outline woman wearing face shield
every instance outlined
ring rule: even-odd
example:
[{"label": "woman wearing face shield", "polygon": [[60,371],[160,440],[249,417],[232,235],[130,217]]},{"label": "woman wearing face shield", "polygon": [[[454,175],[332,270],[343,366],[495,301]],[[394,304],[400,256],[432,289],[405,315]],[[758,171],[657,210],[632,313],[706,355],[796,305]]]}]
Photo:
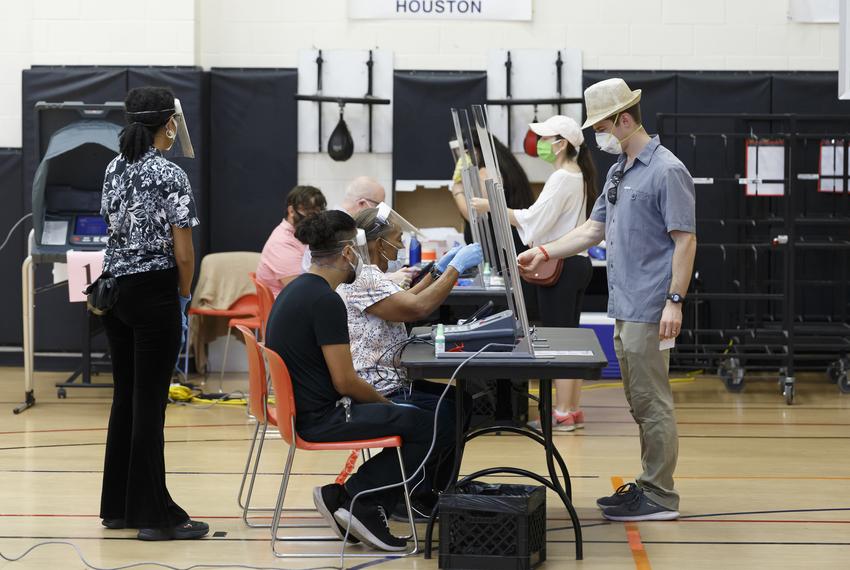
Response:
[{"label": "woman wearing face shield", "polygon": [[[403,439],[402,456],[408,475],[417,469],[427,454],[433,437],[434,413],[427,410],[394,404],[358,375],[353,364],[345,304],[335,290],[342,284],[351,284],[366,271],[368,254],[365,235],[347,213],[334,210],[319,213],[306,219],[296,228],[295,236],[310,247],[312,256],[310,270],[294,279],[277,298],[270,314],[266,334],[266,345],[280,355],[288,367],[292,379],[297,413],[296,430],[304,440],[319,442],[367,439],[396,435]],[[360,497],[352,507],[351,499],[359,492],[401,482],[401,476],[395,449],[378,453],[362,465],[344,485],[332,484],[314,488],[313,497],[316,507],[337,535],[343,539],[346,525],[350,522],[353,536],[373,548],[389,551],[403,551],[407,542],[391,534],[385,518],[402,496],[402,487]],[[440,425],[433,453],[439,455],[454,444],[452,434]]]},{"label": "woman wearing face shield", "polygon": [[[192,227],[198,225],[192,191],[185,171],[162,155],[173,146],[180,130],[185,128],[180,107],[172,92],[164,88],[143,87],[131,90],[125,100],[127,126],[120,134],[120,154],[106,168],[101,211],[109,226],[109,243],[104,257],[111,273],[116,276],[120,293],[114,306],[102,317],[113,363],[114,393],[107,434],[100,515],[104,526],[110,529],[137,528],[140,540],[198,539],[208,533],[208,524],[195,521],[171,499],[166,484],[163,429],[170,381],[181,343],[181,323],[185,330],[185,309],[189,302],[194,266]],[[180,141],[185,155],[192,148],[187,141]]]},{"label": "woman wearing face shield", "polygon": [[[526,246],[539,246],[565,234],[585,222],[591,211],[597,195],[596,169],[579,125],[569,117],[556,115],[541,123],[530,123],[531,130],[539,136],[537,144],[538,156],[555,167],[536,201],[527,209],[508,209],[508,217]],[[565,260],[560,276],[554,284],[536,286],[540,318],[544,326],[578,328],[583,295],[592,278],[592,266],[586,251]],[[584,427],[584,414],[579,408],[582,380],[555,380],[556,398],[552,420],[554,431],[567,432]],[[489,211],[489,200],[475,198],[472,205],[479,211]],[[539,429],[539,422],[531,422],[531,426]]]},{"label": "woman wearing face shield", "polygon": [[[358,227],[365,232],[371,264],[364,267],[360,276],[351,284],[341,286],[338,291],[346,304],[353,362],[359,376],[367,381],[381,394],[391,400],[434,411],[446,385],[419,380],[410,382],[403,368],[397,367],[396,355],[409,337],[404,323],[420,321],[435,311],[447,298],[459,276],[482,262],[482,250],[478,243],[452,249],[436,263],[432,272],[409,290],[404,290],[386,275],[386,271],[398,258],[399,251],[403,248],[401,223],[394,221],[402,218],[393,212],[389,215],[382,213],[380,208],[371,208],[359,212],[355,219]],[[436,492],[445,488],[453,462],[453,455],[448,453],[442,457],[435,456],[413,493],[414,505],[419,513],[429,513],[437,498]],[[455,431],[454,392],[450,390],[440,407],[439,424],[453,435]],[[404,503],[398,503],[392,515],[405,521]]]}]

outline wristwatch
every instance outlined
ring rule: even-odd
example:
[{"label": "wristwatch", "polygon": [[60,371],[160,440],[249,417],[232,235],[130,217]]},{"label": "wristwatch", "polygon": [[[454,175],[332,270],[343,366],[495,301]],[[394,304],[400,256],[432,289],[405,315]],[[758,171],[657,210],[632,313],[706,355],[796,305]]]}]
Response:
[{"label": "wristwatch", "polygon": [[681,304],[684,300],[684,297],[677,293],[671,293],[665,298],[668,300],[672,302],[677,304]]},{"label": "wristwatch", "polygon": [[432,280],[432,281],[436,281],[441,277],[442,273],[439,269],[435,263],[430,269],[430,273]]}]

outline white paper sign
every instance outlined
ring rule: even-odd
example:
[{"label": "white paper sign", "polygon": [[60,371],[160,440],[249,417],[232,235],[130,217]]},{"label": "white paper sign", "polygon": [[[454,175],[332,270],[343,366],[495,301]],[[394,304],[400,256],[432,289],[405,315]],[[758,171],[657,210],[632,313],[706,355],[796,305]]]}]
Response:
[{"label": "white paper sign", "polygon": [[87,286],[99,277],[102,272],[104,254],[104,250],[94,251],[79,251],[69,250],[67,253],[67,266],[69,302],[82,302],[86,301],[86,296],[84,292]]},{"label": "white paper sign", "polygon": [[843,192],[844,182],[843,178],[832,178],[833,176],[844,177],[844,141],[825,141],[821,143],[820,152],[820,168],[819,166],[820,179],[818,189],[821,192]]},{"label": "white paper sign", "polygon": [[41,243],[44,245],[63,245],[66,243],[68,227],[68,221],[44,221]]},{"label": "white paper sign", "polygon": [[593,351],[585,350],[535,350],[534,352],[536,357],[552,357],[563,356],[586,357],[591,357],[594,355]]},{"label": "white paper sign", "polygon": [[430,19],[530,21],[532,17],[532,0],[348,0],[349,19]]},{"label": "white paper sign", "polygon": [[784,182],[771,182],[785,178],[785,151],[783,143],[771,141],[759,141],[758,144],[748,141],[746,159],[746,182],[746,196],[784,196]]}]

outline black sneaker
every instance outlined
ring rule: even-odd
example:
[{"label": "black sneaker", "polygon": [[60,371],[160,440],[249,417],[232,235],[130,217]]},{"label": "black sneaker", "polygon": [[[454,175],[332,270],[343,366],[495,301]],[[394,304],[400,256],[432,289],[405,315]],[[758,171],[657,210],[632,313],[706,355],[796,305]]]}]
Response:
[{"label": "black sneaker", "polygon": [[209,524],[198,521],[189,520],[184,523],[170,528],[144,528],[139,530],[137,537],[139,540],[150,541],[185,540],[199,539],[209,533]]},{"label": "black sneaker", "polygon": [[605,509],[619,506],[633,499],[635,495],[641,492],[639,487],[634,483],[629,483],[620,486],[611,496],[599,498],[596,503],[600,509]]},{"label": "black sneaker", "polygon": [[125,519],[102,519],[102,525],[106,528],[111,530],[115,530],[124,529],[126,525]]},{"label": "black sneaker", "polygon": [[[339,525],[332,514],[348,500],[348,495],[343,486],[335,483],[326,485],[321,487],[315,487],[313,491],[313,500],[317,510],[325,520],[340,540],[345,540],[345,534],[346,530],[344,526]],[[350,532],[346,544],[356,544],[360,541],[354,536]]]},{"label": "black sneaker", "polygon": [[395,536],[390,532],[386,514],[382,507],[363,501],[359,501],[355,504],[354,513],[350,512],[351,504],[348,500],[345,505],[341,507],[334,513],[334,517],[343,529],[350,523],[350,532],[366,545],[379,550],[390,551],[404,551],[407,547],[406,540]]},{"label": "black sneaker", "polygon": [[652,521],[665,521],[679,519],[679,512],[659,505],[646,496],[644,492],[639,490],[629,501],[621,505],[603,509],[602,516],[609,520],[623,522]]}]

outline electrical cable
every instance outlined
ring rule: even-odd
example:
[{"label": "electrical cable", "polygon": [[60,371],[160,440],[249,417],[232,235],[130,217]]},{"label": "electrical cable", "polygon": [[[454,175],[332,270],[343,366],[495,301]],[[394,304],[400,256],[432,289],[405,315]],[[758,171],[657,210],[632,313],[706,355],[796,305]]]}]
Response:
[{"label": "electrical cable", "polygon": [[[160,562],[146,561],[138,562],[116,567],[99,567],[94,565],[86,559],[79,547],[73,542],[61,540],[51,540],[38,543],[32,546],[19,556],[15,557],[8,557],[0,551],[0,558],[9,562],[16,562],[21,560],[31,552],[41,547],[51,545],[64,545],[71,546],[76,552],[81,562],[91,570],[127,570],[133,568],[153,566],[170,570],[192,570],[206,568],[218,568],[231,569],[235,568],[251,570],[288,570],[277,566],[255,566],[240,564],[196,564],[186,567],[179,567]],[[297,570],[340,570],[336,566],[323,566]]]},{"label": "electrical cable", "polygon": [[28,218],[32,217],[32,213],[28,213],[19,219],[12,227],[9,231],[5,239],[1,245],[0,243],[0,252],[7,245],[13,233],[22,222]]},{"label": "electrical cable", "polygon": [[[179,567],[164,563],[152,561],[143,561],[115,567],[102,567],[96,566],[87,560],[79,547],[73,542],[61,540],[49,540],[36,543],[18,556],[8,556],[0,550],[0,558],[9,562],[16,562],[21,560],[37,549],[49,545],[64,545],[72,547],[82,563],[91,570],[125,570],[146,566],[151,566],[173,570],[192,570],[208,568],[236,568],[250,570],[288,570],[277,566],[254,566],[242,564],[196,564],[186,567]],[[465,359],[456,368],[441,394],[434,411],[434,419],[431,444],[424,458],[415,471],[402,481],[388,485],[359,492],[352,499],[350,508],[352,513],[357,500],[361,496],[380,492],[410,484],[422,471],[424,479],[424,468],[435,448],[440,408],[444,399],[459,373],[465,365],[491,347],[509,347],[513,349],[513,345],[497,343],[490,343]],[[340,557],[340,566],[324,566],[298,570],[338,570],[344,567],[345,552],[343,548]],[[343,542],[347,542],[350,533],[351,519],[349,518]],[[408,338],[409,343],[421,342],[421,339]]]},{"label": "electrical cable", "polygon": [[[458,373],[468,363],[491,347],[500,347],[515,348],[514,344],[494,343],[489,343],[462,361],[456,368],[441,394],[434,411],[434,419],[431,444],[424,458],[415,471],[405,479],[399,482],[371,489],[364,490],[356,494],[351,500],[350,509],[351,517],[349,517],[343,542],[347,542],[349,537],[354,508],[357,500],[361,496],[380,492],[407,485],[422,471],[424,476],[425,466],[434,450],[436,443],[437,431],[440,407],[450,388],[454,383]],[[344,567],[345,552],[343,548],[340,557],[340,568]],[[460,425],[455,427],[460,430]]]}]

